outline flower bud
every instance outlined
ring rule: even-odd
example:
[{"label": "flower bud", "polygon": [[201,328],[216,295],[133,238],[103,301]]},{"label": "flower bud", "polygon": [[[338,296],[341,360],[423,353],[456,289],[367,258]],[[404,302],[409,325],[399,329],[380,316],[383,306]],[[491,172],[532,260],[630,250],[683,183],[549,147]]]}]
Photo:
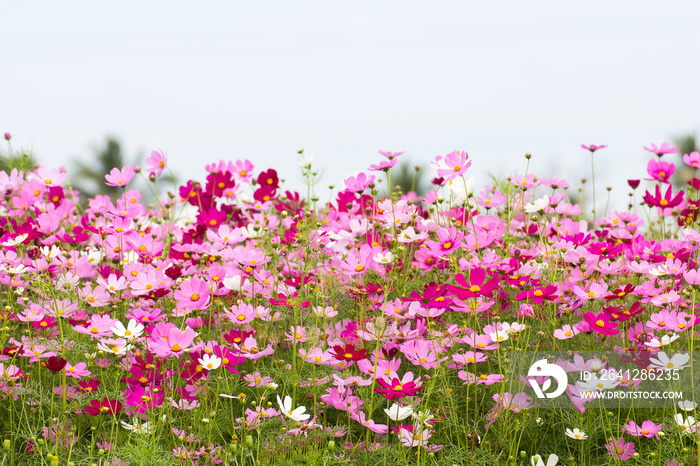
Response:
[{"label": "flower bud", "polygon": [[328,443],[328,449],[329,451],[333,451],[335,447],[335,442],[332,440],[331,439]]},{"label": "flower bud", "polygon": [[5,439],[3,442],[3,448],[5,451],[9,451],[11,446],[11,442],[9,439]]},{"label": "flower bud", "polygon": [[248,446],[250,449],[253,445],[253,438],[251,435],[247,435],[245,440],[246,446]]}]

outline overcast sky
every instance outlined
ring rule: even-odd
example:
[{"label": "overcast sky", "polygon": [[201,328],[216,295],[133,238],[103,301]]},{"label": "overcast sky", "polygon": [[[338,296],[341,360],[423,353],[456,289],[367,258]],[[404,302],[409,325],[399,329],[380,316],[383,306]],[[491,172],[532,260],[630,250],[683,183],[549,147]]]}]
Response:
[{"label": "overcast sky", "polygon": [[325,172],[322,185],[333,184],[379,160],[378,150],[404,151],[413,162],[422,164],[458,148],[469,151],[478,186],[488,183],[487,172],[505,175],[525,171],[524,152],[532,152],[532,173],[565,176],[572,182],[590,174],[590,156],[579,144],[609,144],[595,156],[598,187],[612,184],[620,197],[626,199],[625,179],[644,177],[648,155],[641,147],[699,130],[700,2],[618,1],[385,2],[375,1],[162,2],[127,1],[115,2],[5,2],[0,33],[0,131],[12,133],[14,146],[31,147],[50,169],[89,155],[109,134],[121,139],[129,156],[163,148],[179,178],[203,179],[205,162],[249,158],[259,170],[274,167],[298,189],[297,149],[303,148]]}]

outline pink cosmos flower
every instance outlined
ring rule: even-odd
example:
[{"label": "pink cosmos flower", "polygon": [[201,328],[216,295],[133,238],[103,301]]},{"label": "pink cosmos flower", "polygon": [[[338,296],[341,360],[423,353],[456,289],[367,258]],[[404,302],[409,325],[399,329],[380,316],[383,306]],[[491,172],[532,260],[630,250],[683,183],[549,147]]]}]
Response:
[{"label": "pink cosmos flower", "polygon": [[235,162],[233,173],[234,175],[244,182],[250,181],[253,175],[254,165],[248,160],[239,160]]},{"label": "pink cosmos flower", "polygon": [[383,151],[379,151],[379,154],[389,159],[390,160],[394,158],[396,158],[404,154],[404,152],[397,152]]},{"label": "pink cosmos flower", "polygon": [[188,327],[181,331],[175,324],[166,323],[158,323],[154,328],[151,335],[148,339],[149,344],[149,348],[157,357],[166,358],[172,356],[179,356],[185,353],[192,344],[197,333]]},{"label": "pink cosmos flower", "polygon": [[531,189],[536,187],[540,185],[540,180],[536,178],[534,174],[530,173],[525,176],[524,178],[519,175],[515,176],[510,182],[515,186],[521,188],[525,190],[527,189]]},{"label": "pink cosmos flower", "polygon": [[472,384],[476,383],[477,385],[481,384],[490,385],[499,382],[503,381],[503,375],[499,374],[488,374],[490,375],[482,374],[479,376],[467,371],[459,371],[458,376],[460,379],[465,380],[464,384],[468,383]]},{"label": "pink cosmos flower", "polygon": [[700,168],[700,154],[698,151],[694,151],[689,154],[684,154],[683,157],[684,162],[688,165],[694,168]]},{"label": "pink cosmos flower", "polygon": [[109,174],[105,175],[106,185],[108,186],[121,187],[125,187],[131,182],[135,175],[135,171],[133,167],[125,166],[121,170],[117,168],[113,168]]},{"label": "pink cosmos flower", "polygon": [[588,291],[579,286],[574,286],[572,290],[576,295],[578,297],[584,301],[587,301],[591,299],[597,299],[604,298],[607,294],[608,287],[606,283],[591,283],[590,287]]},{"label": "pink cosmos flower", "polygon": [[85,362],[80,362],[74,366],[68,363],[65,368],[65,372],[66,376],[70,377],[79,378],[88,376],[92,373],[86,369],[87,365]]},{"label": "pink cosmos flower", "polygon": [[471,161],[468,158],[468,154],[464,151],[454,151],[443,157],[438,155],[432,165],[436,168],[438,176],[446,178],[443,184],[447,181],[463,176],[471,165]]},{"label": "pink cosmos flower", "polygon": [[378,164],[369,165],[368,170],[373,171],[380,171],[389,172],[387,171],[398,163],[398,159],[394,158],[386,161],[382,161]]},{"label": "pink cosmos flower", "polygon": [[163,151],[155,151],[155,150],[151,152],[150,157],[146,159],[147,169],[150,175],[158,177],[162,174],[167,164],[167,157]]},{"label": "pink cosmos flower", "polygon": [[30,175],[30,179],[39,181],[41,183],[46,186],[59,186],[66,180],[66,175],[60,171],[55,169],[49,171],[41,167],[34,172]]},{"label": "pink cosmos flower", "polygon": [[210,295],[210,289],[208,284],[204,280],[194,277],[181,283],[179,290],[174,293],[174,297],[177,302],[177,310],[188,312],[196,309],[204,309],[208,306]]},{"label": "pink cosmos flower", "polygon": [[363,171],[356,176],[350,176],[345,179],[344,183],[347,189],[355,193],[359,193],[367,189],[370,184],[374,184],[375,180],[375,176],[373,175],[367,176]]},{"label": "pink cosmos flower", "polygon": [[675,173],[675,165],[672,163],[664,162],[660,160],[653,160],[653,159],[648,162],[647,169],[647,173],[652,177],[645,180],[653,181],[655,180],[667,184],[671,184],[670,180],[671,176]]},{"label": "pink cosmos flower", "polygon": [[645,150],[654,153],[659,157],[663,156],[664,154],[677,153],[678,151],[677,147],[673,146],[666,142],[665,142],[659,147],[652,143],[650,144],[651,148],[644,147]]},{"label": "pink cosmos flower", "polygon": [[[388,426],[384,424],[377,424],[374,420],[366,418],[366,414],[362,411],[356,412],[351,411],[350,418],[356,421],[373,432],[380,434],[386,434],[388,431]],[[351,409],[353,407],[351,404]]]},{"label": "pink cosmos flower", "polygon": [[658,438],[658,435],[664,427],[663,424],[656,425],[655,423],[649,420],[647,420],[642,422],[641,426],[637,425],[634,421],[630,421],[622,427],[622,430],[633,436],[643,436],[649,438],[655,437]]},{"label": "pink cosmos flower", "polygon": [[577,329],[568,324],[564,325],[562,329],[556,329],[554,332],[554,337],[560,340],[568,339],[573,337],[580,332]]},{"label": "pink cosmos flower", "polygon": [[452,359],[458,364],[474,364],[485,361],[489,358],[483,353],[475,351],[468,351],[465,353],[457,353],[452,355]]},{"label": "pink cosmos flower", "polygon": [[630,459],[635,452],[636,454],[635,445],[633,442],[626,442],[622,437],[615,439],[611,439],[606,445],[608,452],[614,459],[624,461]]}]

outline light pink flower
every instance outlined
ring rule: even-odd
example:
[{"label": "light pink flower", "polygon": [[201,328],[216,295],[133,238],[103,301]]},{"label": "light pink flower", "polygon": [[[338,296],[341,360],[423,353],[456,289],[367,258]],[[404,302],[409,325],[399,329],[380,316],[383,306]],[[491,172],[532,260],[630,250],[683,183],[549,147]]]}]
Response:
[{"label": "light pink flower", "polygon": [[128,185],[134,177],[135,173],[135,169],[129,166],[124,166],[121,170],[117,168],[113,168],[109,174],[105,175],[106,185],[109,186],[120,187],[124,187]]}]

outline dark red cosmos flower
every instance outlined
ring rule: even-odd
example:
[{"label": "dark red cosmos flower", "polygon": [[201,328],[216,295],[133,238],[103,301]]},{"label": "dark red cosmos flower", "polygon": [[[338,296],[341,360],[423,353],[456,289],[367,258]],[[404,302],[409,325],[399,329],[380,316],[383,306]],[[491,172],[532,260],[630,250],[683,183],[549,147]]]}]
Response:
[{"label": "dark red cosmos flower", "polygon": [[614,307],[616,306],[607,306],[602,308],[603,312],[608,315],[609,315],[611,319],[616,321],[623,322],[628,320],[638,314],[644,311],[646,308],[641,306],[639,302],[635,302],[629,309]]},{"label": "dark red cosmos flower", "polygon": [[222,196],[225,190],[229,188],[232,188],[236,185],[232,175],[229,171],[220,171],[215,173],[211,173],[206,177],[207,182],[205,188],[205,193],[213,197],[218,197]]},{"label": "dark red cosmos flower", "polygon": [[684,191],[682,190],[673,198],[672,187],[670,185],[662,198],[661,193],[658,183],[655,188],[655,194],[653,197],[647,189],[643,198],[644,202],[653,207],[666,208],[672,208],[678,206],[683,200]]},{"label": "dark red cosmos flower", "polygon": [[173,264],[164,271],[164,274],[170,278],[170,279],[175,280],[181,276],[182,272],[182,268],[177,265]]},{"label": "dark red cosmos flower", "polygon": [[686,182],[691,187],[696,190],[700,190],[700,179],[694,177]]},{"label": "dark red cosmos flower", "polygon": [[268,186],[274,189],[279,188],[279,179],[276,170],[271,168],[267,170],[260,173],[257,178],[257,183],[262,186]]},{"label": "dark red cosmos flower", "polygon": [[698,217],[698,213],[700,210],[700,200],[694,201],[696,200],[688,199],[687,201],[686,208],[682,209],[678,217],[677,222],[679,226],[686,226],[696,222]]},{"label": "dark red cosmos flower", "polygon": [[491,296],[493,291],[498,285],[500,279],[498,275],[494,275],[491,279],[486,282],[486,270],[479,268],[471,269],[469,283],[461,273],[456,274],[455,280],[460,286],[449,285],[451,292],[460,299],[464,299],[482,296]]},{"label": "dark red cosmos flower", "polygon": [[595,314],[592,312],[588,312],[583,315],[584,319],[589,325],[593,331],[606,335],[615,335],[620,333],[617,329],[618,323],[612,321],[610,316],[604,313]]},{"label": "dark red cosmos flower", "polygon": [[623,287],[619,287],[611,292],[612,293],[604,298],[606,302],[612,301],[613,300],[622,299],[633,291],[636,287],[630,284],[628,284]]},{"label": "dark red cosmos flower", "polygon": [[628,180],[627,181],[628,185],[633,189],[636,189],[639,185],[641,180],[637,179],[636,180],[630,179]]},{"label": "dark red cosmos flower", "polygon": [[344,347],[340,345],[336,345],[333,347],[334,353],[332,353],[336,359],[340,361],[344,361],[348,360],[357,361],[369,358],[370,355],[362,348],[357,350],[353,344],[346,344]]},{"label": "dark red cosmos flower", "polygon": [[84,407],[84,411],[92,416],[96,416],[100,414],[116,415],[120,413],[122,409],[122,403],[116,400],[111,400],[105,397],[102,401],[92,400],[88,406]]},{"label": "dark red cosmos flower", "polygon": [[547,285],[549,286],[533,288],[528,290],[522,291],[516,295],[516,299],[520,301],[523,300],[527,300],[532,303],[538,304],[543,302],[543,300],[552,301],[556,299],[557,287],[553,285]]},{"label": "dark red cosmos flower", "polygon": [[415,382],[411,381],[402,383],[401,380],[395,377],[390,383],[382,378],[377,378],[377,382],[384,388],[375,388],[375,392],[383,394],[386,399],[391,400],[395,398],[402,398],[408,396],[415,396],[420,391],[422,387],[418,387]]},{"label": "dark red cosmos flower", "polygon": [[62,370],[66,366],[67,362],[64,358],[60,358],[56,356],[51,356],[44,362],[42,362],[42,366],[46,367],[49,371],[54,372],[58,372]]},{"label": "dark red cosmos flower", "polygon": [[20,355],[23,353],[24,349],[24,345],[18,346],[20,347],[14,346],[4,347],[2,350],[1,354],[4,356],[8,356],[13,357],[18,354]]},{"label": "dark red cosmos flower", "polygon": [[80,380],[78,383],[79,387],[77,387],[77,390],[82,393],[92,393],[96,392],[101,384],[100,380],[94,379],[87,380]]}]

